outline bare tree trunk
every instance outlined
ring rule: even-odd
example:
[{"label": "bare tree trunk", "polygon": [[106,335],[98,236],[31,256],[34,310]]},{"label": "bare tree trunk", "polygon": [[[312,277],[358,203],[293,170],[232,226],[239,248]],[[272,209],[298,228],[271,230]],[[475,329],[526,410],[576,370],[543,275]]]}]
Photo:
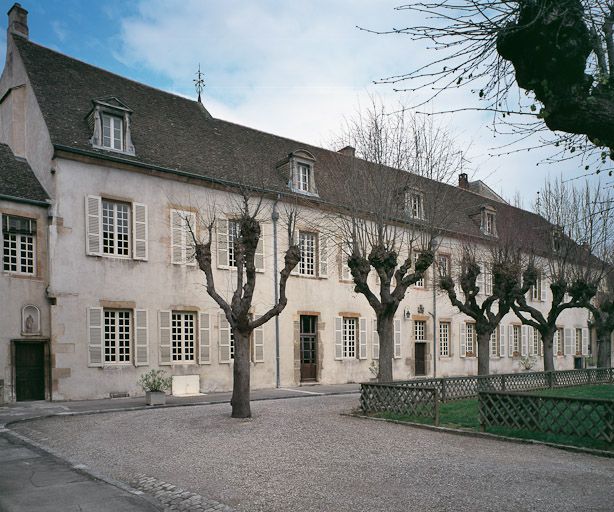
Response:
[{"label": "bare tree trunk", "polygon": [[232,412],[231,416],[234,418],[247,418],[251,417],[250,401],[250,364],[249,341],[249,335],[233,329],[234,339],[234,355],[233,378],[233,392],[231,402]]},{"label": "bare tree trunk", "polygon": [[554,331],[549,329],[545,335],[542,335],[543,353],[544,371],[555,371],[554,364],[553,343]]},{"label": "bare tree trunk", "polygon": [[611,332],[598,330],[597,333],[597,366],[601,368],[608,367],[612,367],[611,358]]},{"label": "bare tree trunk", "polygon": [[393,381],[393,375],[392,362],[394,354],[394,314],[377,314],[377,330],[379,338],[379,365],[378,382],[389,382]]},{"label": "bare tree trunk", "polygon": [[488,332],[483,333],[477,333],[478,355],[478,375],[487,375],[491,372],[489,371],[490,351],[490,338],[491,334],[492,333]]}]

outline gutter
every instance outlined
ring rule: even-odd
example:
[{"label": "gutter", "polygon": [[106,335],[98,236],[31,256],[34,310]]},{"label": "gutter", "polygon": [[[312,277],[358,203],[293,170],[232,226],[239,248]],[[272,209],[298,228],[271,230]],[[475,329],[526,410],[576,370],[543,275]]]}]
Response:
[{"label": "gutter", "polygon": [[0,194],[0,200],[5,200],[25,204],[29,204],[38,206],[47,207],[52,206],[48,200],[39,200],[23,198],[18,197],[4,194]]}]

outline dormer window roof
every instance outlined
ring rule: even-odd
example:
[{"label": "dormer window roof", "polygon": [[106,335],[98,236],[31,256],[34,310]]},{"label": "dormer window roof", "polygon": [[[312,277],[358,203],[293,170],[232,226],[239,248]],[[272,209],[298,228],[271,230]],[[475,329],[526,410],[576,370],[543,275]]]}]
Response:
[{"label": "dormer window roof", "polygon": [[87,118],[93,133],[90,142],[94,148],[108,150],[135,156],[135,150],[131,138],[130,125],[132,110],[120,100],[115,97],[108,97],[106,98],[96,99],[92,100],[93,106]]},{"label": "dormer window roof", "polygon": [[497,236],[496,221],[496,212],[495,208],[490,205],[484,205],[481,209],[481,232],[486,235],[491,236]]},{"label": "dormer window roof", "polygon": [[289,154],[288,157],[276,167],[288,173],[288,186],[294,192],[305,195],[316,196],[318,195],[315,179],[315,165],[316,161],[314,155],[306,150],[299,149]]}]

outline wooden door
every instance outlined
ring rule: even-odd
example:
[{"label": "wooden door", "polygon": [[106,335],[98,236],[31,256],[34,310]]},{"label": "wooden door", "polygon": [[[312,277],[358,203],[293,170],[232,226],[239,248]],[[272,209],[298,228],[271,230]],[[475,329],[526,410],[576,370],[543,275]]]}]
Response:
[{"label": "wooden door", "polygon": [[317,316],[301,315],[300,320],[300,375],[301,381],[315,381],[317,378]]},{"label": "wooden door", "polygon": [[16,400],[20,401],[45,400],[45,367],[44,343],[38,342],[15,342],[15,372]]},{"label": "wooden door", "polygon": [[426,343],[415,343],[415,376],[421,376],[426,375]]}]

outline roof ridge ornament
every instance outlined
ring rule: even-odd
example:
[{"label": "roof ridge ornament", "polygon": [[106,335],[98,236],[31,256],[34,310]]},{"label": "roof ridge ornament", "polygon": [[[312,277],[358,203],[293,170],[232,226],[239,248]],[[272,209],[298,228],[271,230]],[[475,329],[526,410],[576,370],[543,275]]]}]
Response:
[{"label": "roof ridge ornament", "polygon": [[196,74],[196,79],[193,80],[198,96],[197,101],[202,104],[201,98],[201,94],[205,87],[204,75],[201,71],[200,63],[199,62],[198,69],[198,70]]}]

